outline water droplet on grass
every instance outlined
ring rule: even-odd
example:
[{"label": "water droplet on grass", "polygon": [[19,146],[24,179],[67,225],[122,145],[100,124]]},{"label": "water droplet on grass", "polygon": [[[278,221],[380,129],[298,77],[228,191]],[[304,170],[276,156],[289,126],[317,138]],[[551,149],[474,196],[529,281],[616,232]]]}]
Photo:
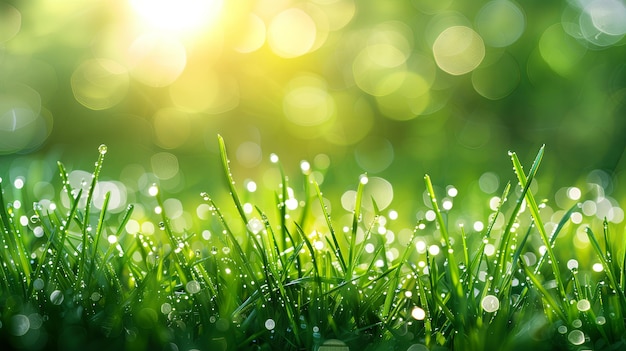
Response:
[{"label": "water droplet on grass", "polygon": [[273,330],[275,327],[275,321],[272,319],[267,319],[265,322],[265,328],[268,330]]},{"label": "water droplet on grass", "polygon": [[497,297],[493,295],[486,295],[481,302],[481,305],[486,312],[494,312],[498,310],[500,306],[500,305],[499,301]]},{"label": "water droplet on grass", "polygon": [[15,336],[22,336],[26,334],[30,328],[30,321],[27,316],[20,314],[16,315],[11,318],[11,333]]},{"label": "water droplet on grass", "polygon": [[33,281],[33,287],[35,290],[39,290],[43,289],[45,284],[43,280],[44,279],[38,278]]},{"label": "water droplet on grass", "polygon": [[102,155],[106,154],[108,150],[107,146],[105,144],[101,144],[98,148],[99,153]]},{"label": "water droplet on grass", "polygon": [[102,296],[101,295],[99,292],[95,292],[93,293],[92,293],[90,297],[92,301],[96,302],[100,300]]},{"label": "water droplet on grass", "polygon": [[201,287],[199,283],[197,281],[193,280],[191,281],[189,281],[186,285],[186,289],[190,294],[194,294],[198,293],[201,289]]},{"label": "water droplet on grass", "polygon": [[59,290],[55,290],[51,293],[50,298],[50,302],[55,305],[59,305],[63,303],[64,297],[63,293]]},{"label": "water droplet on grass", "polygon": [[577,309],[580,311],[585,311],[589,310],[591,306],[589,301],[585,299],[583,299],[577,302]]},{"label": "water droplet on grass", "polygon": [[583,332],[579,330],[572,330],[568,335],[568,341],[575,345],[579,345],[583,344],[585,340],[585,336]]}]

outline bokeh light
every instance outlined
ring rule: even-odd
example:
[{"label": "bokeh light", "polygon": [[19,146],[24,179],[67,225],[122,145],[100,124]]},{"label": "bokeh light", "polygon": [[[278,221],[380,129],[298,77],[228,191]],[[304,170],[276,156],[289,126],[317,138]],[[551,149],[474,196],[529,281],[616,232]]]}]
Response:
[{"label": "bokeh light", "polygon": [[281,57],[288,58],[298,57],[307,53],[312,49],[316,39],[317,31],[316,23],[309,14],[298,8],[290,8],[279,13],[273,17],[268,27],[268,42],[275,54]]},{"label": "bokeh light", "polygon": [[482,7],[476,17],[476,26],[477,30],[487,45],[494,47],[505,47],[510,45],[517,41],[524,31],[526,23],[524,14],[517,4],[511,1],[505,0],[495,0],[487,3]]},{"label": "bokeh light", "polygon": [[116,105],[126,97],[129,86],[129,77],[126,68],[120,64],[112,60],[106,59],[91,59],[84,62],[76,68],[71,77],[71,82],[72,90],[77,101],[86,107],[95,110],[101,110],[110,108]]},{"label": "bokeh light", "polygon": [[485,55],[485,47],[482,38],[473,29],[463,26],[452,26],[441,32],[433,44],[433,53],[438,66],[444,71],[452,75],[462,75],[470,72],[476,68],[482,61]]},{"label": "bokeh light", "polygon": [[4,3],[0,3],[0,43],[8,41],[14,37],[20,30],[22,21],[22,16],[20,11],[11,5]]},{"label": "bokeh light", "polygon": [[216,20],[220,14],[222,6],[222,0],[179,0],[175,1],[163,0],[130,0],[131,6],[147,28],[162,31],[185,33],[196,31]]},{"label": "bokeh light", "polygon": [[137,80],[148,86],[155,87],[164,87],[173,83],[182,73],[185,67],[187,61],[186,50],[180,40],[173,36],[165,34],[146,33],[140,36],[133,42],[128,51],[128,63],[131,75]]}]

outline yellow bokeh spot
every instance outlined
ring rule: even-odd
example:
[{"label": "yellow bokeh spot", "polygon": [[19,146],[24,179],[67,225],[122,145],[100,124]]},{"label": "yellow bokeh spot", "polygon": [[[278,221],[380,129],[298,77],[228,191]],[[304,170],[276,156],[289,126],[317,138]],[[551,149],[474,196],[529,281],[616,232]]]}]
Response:
[{"label": "yellow bokeh spot", "polygon": [[468,73],[478,67],[482,61],[485,55],[485,47],[482,38],[475,31],[468,27],[464,26],[454,26],[448,28],[439,34],[433,45],[433,52],[436,62],[440,69],[452,75],[460,75]]},{"label": "yellow bokeh spot", "polygon": [[350,22],[356,13],[356,6],[354,0],[313,0],[312,2],[317,4],[326,15],[328,22],[329,30],[334,31],[340,30]]},{"label": "yellow bokeh spot", "polygon": [[[356,85],[362,90],[367,93],[374,96],[382,96],[390,94],[397,89],[402,83],[404,79],[403,74],[405,70],[405,65],[401,64],[397,66],[390,66],[390,62],[389,57],[394,55],[379,54],[374,56],[370,55],[373,51],[368,47],[360,52],[354,60],[352,66],[352,71]],[[384,65],[379,64],[384,62]]]},{"label": "yellow bokeh spot", "polygon": [[296,8],[292,8],[281,12],[272,19],[268,29],[268,42],[273,52],[280,57],[291,58],[301,56],[309,52],[313,47],[316,41],[317,29],[315,22],[307,13],[300,9]]},{"label": "yellow bokeh spot", "polygon": [[283,108],[286,118],[291,122],[300,126],[317,126],[329,120],[335,114],[335,104],[334,100],[327,91],[326,84],[324,80],[320,77],[312,75],[303,75],[292,80],[289,85],[290,90],[286,94],[283,101]]},{"label": "yellow bokeh spot", "polygon": [[429,91],[431,84],[420,75],[413,72],[406,72],[403,76],[404,80],[398,89],[390,95],[381,96],[375,97],[380,111],[389,118],[396,120],[407,120],[412,119],[424,112],[428,106],[430,101]]},{"label": "yellow bokeh spot", "polygon": [[0,3],[0,43],[5,42],[11,39],[20,31],[21,25],[21,14],[19,10],[12,6],[4,3]]},{"label": "yellow bokeh spot", "polygon": [[137,38],[130,47],[128,54],[128,63],[132,77],[146,85],[154,87],[162,87],[167,86],[174,82],[182,73],[186,64],[186,52],[185,48],[179,40],[172,36],[153,33],[147,33]]},{"label": "yellow bokeh spot", "polygon": [[71,86],[75,99],[84,106],[93,110],[101,110],[110,108],[116,105],[125,98],[129,87],[129,79],[127,69],[120,64],[112,60],[106,59],[91,59],[84,62],[76,68],[71,77]]},{"label": "yellow bokeh spot", "polygon": [[153,128],[156,140],[155,141],[158,146],[164,149],[174,149],[180,147],[189,139],[191,132],[191,121],[188,114],[179,110],[171,108],[165,108],[156,112],[153,117]]},{"label": "yellow bokeh spot", "polygon": [[239,32],[236,37],[233,47],[235,50],[241,53],[249,53],[257,50],[265,43],[266,37],[266,26],[262,19],[254,14],[249,14],[245,20],[238,26]]},{"label": "yellow bokeh spot", "polygon": [[222,6],[222,0],[130,0],[130,4],[138,16],[149,29],[156,30],[161,30],[169,32],[186,33],[197,31],[204,27],[213,23],[219,16]]},{"label": "yellow bokeh spot", "polygon": [[355,83],[363,91],[374,96],[384,96],[392,93],[402,85],[406,68],[406,62],[411,53],[412,49],[408,39],[412,32],[407,26],[398,22],[392,21],[383,23],[375,27],[367,38],[366,45],[356,56],[352,65],[352,71]]}]

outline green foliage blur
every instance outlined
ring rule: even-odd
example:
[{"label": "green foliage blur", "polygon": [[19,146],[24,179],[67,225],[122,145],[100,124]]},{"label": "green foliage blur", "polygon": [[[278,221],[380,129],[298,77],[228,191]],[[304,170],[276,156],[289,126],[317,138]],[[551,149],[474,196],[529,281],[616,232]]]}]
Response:
[{"label": "green foliage blur", "polygon": [[547,151],[541,178],[547,188],[577,184],[596,168],[617,184],[623,179],[626,121],[626,5],[623,0],[511,1],[443,1],[269,0],[246,1],[36,0],[27,2],[2,1],[0,11],[0,177],[12,180],[22,176],[41,180],[39,198],[52,197],[61,190],[52,188],[56,160],[62,159],[70,169],[89,169],[99,144],[107,144],[110,151],[102,178],[123,181],[126,200],[132,201],[156,181],[169,194],[219,189],[224,186],[215,173],[218,164],[216,134],[222,134],[230,147],[236,181],[250,181],[276,188],[276,171],[268,162],[271,152],[278,155],[288,174],[297,173],[301,160],[310,161],[324,189],[340,193],[353,187],[363,172],[394,184],[394,206],[415,202],[415,194],[422,194],[422,176],[428,172],[436,183],[473,191],[484,173],[493,171],[500,187],[509,180],[508,149],[530,157],[545,143]]}]

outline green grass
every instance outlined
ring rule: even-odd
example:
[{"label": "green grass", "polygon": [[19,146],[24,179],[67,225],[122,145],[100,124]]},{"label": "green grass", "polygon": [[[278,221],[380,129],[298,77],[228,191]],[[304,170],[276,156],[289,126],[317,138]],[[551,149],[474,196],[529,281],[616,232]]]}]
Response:
[{"label": "green grass", "polygon": [[[417,221],[408,240],[388,240],[386,233],[400,233],[389,213],[381,210],[374,200],[365,198],[368,176],[362,176],[356,187],[355,206],[348,226],[338,225],[309,169],[298,180],[303,188],[298,206],[290,205],[289,180],[278,163],[282,179],[278,192],[263,195],[274,198],[275,205],[263,209],[243,200],[245,195],[234,183],[223,139],[218,138],[225,184],[232,201],[217,204],[207,192],[200,196],[212,214],[199,228],[175,231],[162,192],[153,184],[147,203],[131,205],[119,214],[109,212],[110,192],[103,196],[102,202],[96,209],[94,194],[107,149],[101,146],[92,179],[73,189],[64,165],[58,164],[64,200],[27,199],[23,189],[0,181],[0,246],[0,339],[6,347],[28,350],[48,349],[79,350],[89,349],[254,350],[316,350],[328,339],[341,339],[352,350],[512,350],[532,347],[539,350],[616,350],[626,348],[625,252],[622,237],[612,224],[585,216],[583,223],[571,223],[571,216],[581,211],[579,204],[546,217],[544,204],[532,190],[545,149],[540,150],[526,174],[515,152],[510,154],[516,182],[505,186],[489,218],[466,218],[477,211],[459,208],[448,211],[439,199],[447,195],[426,175],[424,179],[430,214]],[[145,216],[158,228],[153,234],[127,231],[137,205],[158,210]],[[482,231],[458,224],[477,220],[487,222]],[[574,246],[584,226],[586,249]],[[362,201],[372,201],[372,210],[366,210]],[[210,229],[211,237],[197,234]]]}]

